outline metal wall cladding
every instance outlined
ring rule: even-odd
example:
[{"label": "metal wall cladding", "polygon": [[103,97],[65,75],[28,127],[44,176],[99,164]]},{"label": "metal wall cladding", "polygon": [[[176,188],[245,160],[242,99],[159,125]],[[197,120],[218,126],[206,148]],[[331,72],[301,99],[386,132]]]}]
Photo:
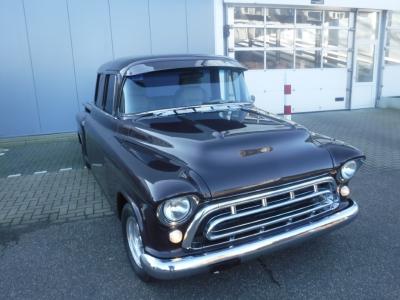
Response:
[{"label": "metal wall cladding", "polygon": [[178,0],[169,1],[155,0],[132,1],[128,0],[40,0],[2,0],[0,4],[0,35],[2,39],[0,46],[0,92],[0,137],[6,137],[64,132],[70,132],[76,129],[75,114],[83,108],[82,104],[93,100],[97,68],[106,61],[125,56],[174,53],[197,53],[214,54],[214,1]]}]

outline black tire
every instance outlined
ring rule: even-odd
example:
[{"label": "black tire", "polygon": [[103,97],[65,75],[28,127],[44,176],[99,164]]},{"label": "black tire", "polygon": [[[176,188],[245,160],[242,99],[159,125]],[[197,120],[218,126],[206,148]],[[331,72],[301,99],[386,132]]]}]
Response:
[{"label": "black tire", "polygon": [[123,207],[121,215],[122,230],[124,242],[127,254],[130,261],[132,267],[137,276],[144,282],[148,282],[153,280],[153,278],[145,272],[141,266],[136,262],[134,258],[128,241],[127,224],[128,219],[137,223],[137,219],[135,215],[131,205],[127,202]]}]

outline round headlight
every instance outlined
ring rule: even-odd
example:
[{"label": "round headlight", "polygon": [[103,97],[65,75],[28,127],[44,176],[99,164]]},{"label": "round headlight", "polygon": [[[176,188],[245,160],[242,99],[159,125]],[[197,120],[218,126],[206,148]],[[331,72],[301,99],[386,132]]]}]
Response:
[{"label": "round headlight", "polygon": [[342,179],[347,181],[353,177],[357,169],[357,162],[353,160],[347,162],[341,167],[340,174]]},{"label": "round headlight", "polygon": [[159,211],[159,217],[162,222],[168,225],[174,224],[178,224],[184,222],[189,216],[192,210],[192,198],[188,196],[183,196],[185,197],[180,197],[167,200],[160,206]]}]

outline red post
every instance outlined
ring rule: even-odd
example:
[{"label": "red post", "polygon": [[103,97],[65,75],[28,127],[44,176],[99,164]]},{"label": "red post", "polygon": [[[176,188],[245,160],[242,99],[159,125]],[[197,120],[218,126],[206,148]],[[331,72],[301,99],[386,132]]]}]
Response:
[{"label": "red post", "polygon": [[292,115],[291,105],[288,104],[287,100],[287,96],[290,95],[291,95],[292,89],[292,88],[291,84],[284,84],[284,118],[290,120],[291,120],[291,113]]},{"label": "red post", "polygon": [[290,115],[292,114],[291,109],[291,105],[285,105],[284,108],[284,115]]},{"label": "red post", "polygon": [[284,87],[284,94],[287,95],[291,95],[291,92],[292,88],[290,84],[285,84]]}]

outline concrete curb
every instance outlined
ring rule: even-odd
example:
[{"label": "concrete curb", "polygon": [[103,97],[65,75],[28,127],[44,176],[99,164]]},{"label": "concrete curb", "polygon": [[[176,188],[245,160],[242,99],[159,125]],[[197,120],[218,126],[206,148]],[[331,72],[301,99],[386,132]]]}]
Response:
[{"label": "concrete curb", "polygon": [[70,132],[68,133],[58,133],[54,134],[38,135],[27,136],[8,138],[0,138],[0,145],[3,146],[10,144],[23,144],[35,142],[64,141],[69,141],[77,139],[77,134],[74,132]]}]

